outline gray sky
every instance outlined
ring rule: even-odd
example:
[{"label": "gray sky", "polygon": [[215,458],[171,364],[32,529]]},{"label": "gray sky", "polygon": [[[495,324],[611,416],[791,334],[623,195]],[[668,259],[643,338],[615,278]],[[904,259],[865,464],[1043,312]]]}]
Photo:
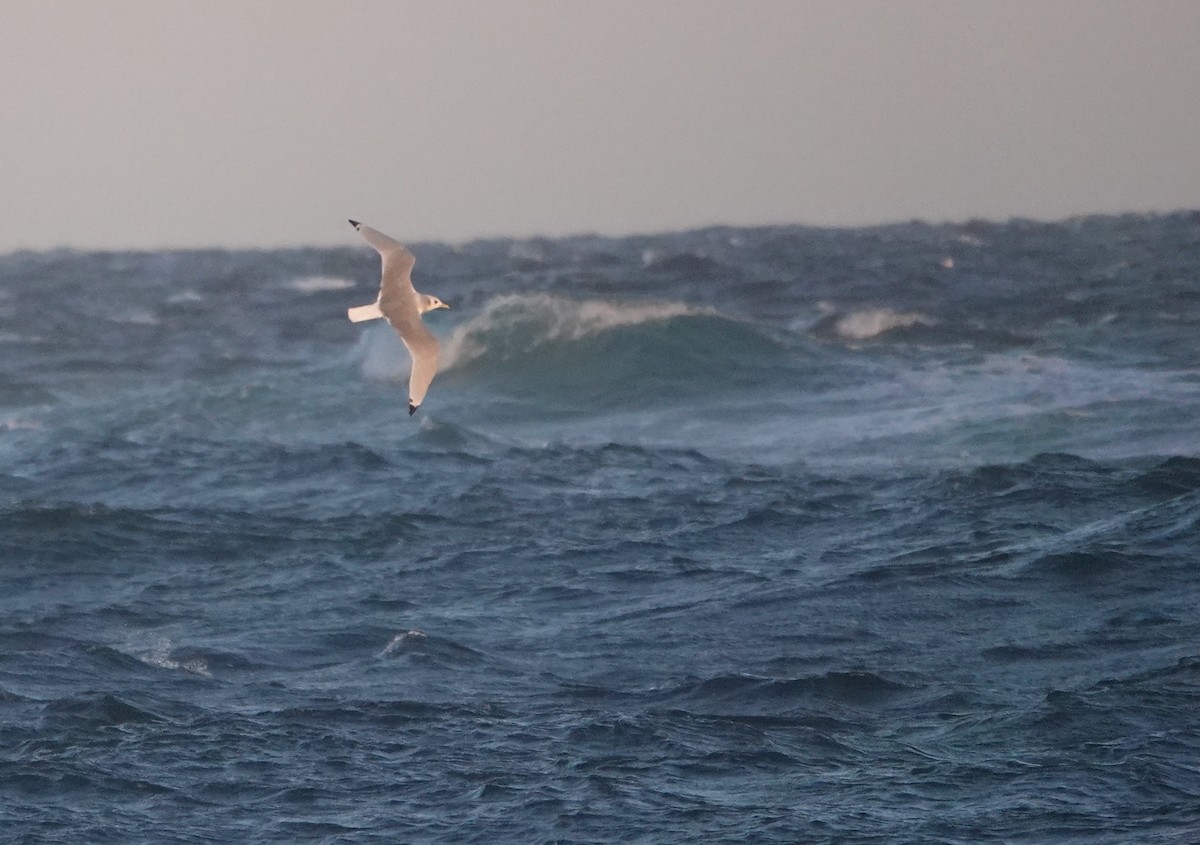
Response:
[{"label": "gray sky", "polygon": [[1164,210],[1200,206],[1200,3],[1193,0],[848,0],[772,2],[701,0],[506,0],[406,2],[267,0],[35,2],[0,1],[0,250],[55,247],[265,246],[358,243],[344,220],[352,215],[403,239],[466,240],[477,236],[661,231],[716,223],[852,225],[907,219],[1054,218],[1085,212]]}]

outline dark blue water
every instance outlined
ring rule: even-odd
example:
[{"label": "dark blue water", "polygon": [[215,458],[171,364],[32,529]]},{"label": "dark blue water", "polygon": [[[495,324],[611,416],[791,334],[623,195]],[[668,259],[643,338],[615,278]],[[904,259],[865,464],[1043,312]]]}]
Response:
[{"label": "dark blue water", "polygon": [[373,299],[379,258],[348,233],[346,249],[269,252],[21,253],[0,257],[0,839],[13,842],[638,843],[1180,843],[1200,841],[1200,213],[859,229],[714,229],[673,235],[415,245],[417,286],[453,305],[427,317],[447,361],[416,418],[406,414],[406,354],[385,324],[350,325],[344,309]]}]

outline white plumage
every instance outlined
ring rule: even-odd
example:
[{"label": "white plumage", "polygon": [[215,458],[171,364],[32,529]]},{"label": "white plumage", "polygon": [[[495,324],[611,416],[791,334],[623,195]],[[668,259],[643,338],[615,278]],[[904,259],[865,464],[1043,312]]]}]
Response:
[{"label": "white plumage", "polygon": [[404,245],[357,221],[349,221],[379,253],[382,260],[380,293],[375,303],[348,309],[348,318],[354,322],[383,318],[394,328],[411,355],[412,364],[409,382],[409,415],[413,414],[421,404],[437,370],[439,345],[437,339],[423,324],[420,315],[431,310],[450,307],[436,297],[416,292],[411,281],[411,272],[415,264],[415,257]]}]

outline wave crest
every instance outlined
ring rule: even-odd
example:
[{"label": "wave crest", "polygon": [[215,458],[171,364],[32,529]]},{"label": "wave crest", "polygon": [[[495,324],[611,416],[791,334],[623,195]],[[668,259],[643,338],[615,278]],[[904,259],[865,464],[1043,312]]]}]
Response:
[{"label": "wave crest", "polygon": [[836,319],[832,327],[834,333],[842,339],[853,341],[868,340],[897,329],[906,329],[916,327],[933,327],[937,322],[919,312],[898,312],[888,308],[877,308],[852,312]]},{"label": "wave crest", "polygon": [[674,302],[646,303],[621,303],[598,300],[575,300],[544,294],[529,295],[506,295],[492,298],[480,313],[456,328],[442,344],[441,369],[449,370],[477,359],[486,353],[505,359],[521,355],[545,344],[560,341],[577,341],[616,328],[669,320],[677,317],[716,314],[712,309]]},{"label": "wave crest", "polygon": [[[528,398],[564,409],[579,406],[659,407],[661,403],[754,385],[776,377],[788,360],[785,344],[747,321],[726,317],[709,307],[672,302],[631,302],[565,299],[546,294],[498,296],[442,340],[440,375],[444,384],[480,385],[511,398]],[[410,363],[394,333],[374,333],[366,345],[361,371],[369,378],[403,379]]]}]

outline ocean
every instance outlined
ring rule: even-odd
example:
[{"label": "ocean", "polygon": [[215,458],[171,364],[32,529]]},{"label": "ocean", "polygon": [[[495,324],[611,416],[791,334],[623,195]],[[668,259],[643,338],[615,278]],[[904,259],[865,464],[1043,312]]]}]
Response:
[{"label": "ocean", "polygon": [[0,841],[19,843],[1121,843],[1200,843],[1200,212],[1030,221],[899,224],[866,228],[718,227],[680,233],[413,244],[416,286],[452,305],[425,318],[442,342],[443,366],[417,416],[407,416],[407,354],[385,323],[350,324],[345,309],[374,300],[380,259],[338,218],[329,225],[346,247],[265,251],[19,252],[0,256]]}]

